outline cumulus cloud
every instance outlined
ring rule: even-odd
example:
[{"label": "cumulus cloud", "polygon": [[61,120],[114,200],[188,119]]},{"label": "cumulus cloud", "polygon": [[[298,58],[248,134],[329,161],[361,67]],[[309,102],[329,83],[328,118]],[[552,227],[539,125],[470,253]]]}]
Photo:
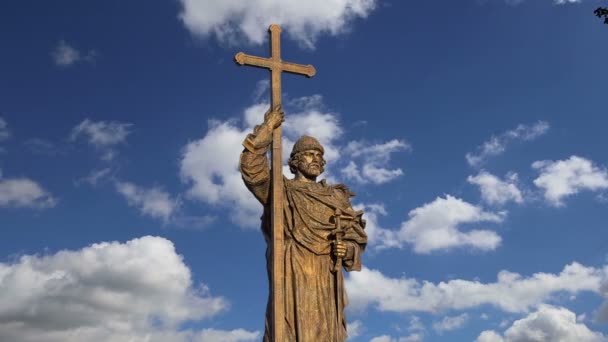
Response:
[{"label": "cumulus cloud", "polygon": [[2,175],[0,171],[0,207],[33,208],[47,208],[54,207],[57,203],[57,199],[55,198],[38,183],[28,178],[16,178],[2,179]]},{"label": "cumulus cloud", "polygon": [[288,0],[252,0],[248,1],[230,0],[219,1],[209,0],[180,0],[182,6],[179,17],[187,29],[193,34],[204,38],[213,36],[223,43],[232,44],[242,40],[255,44],[262,44],[268,35],[267,30],[270,24],[275,23],[280,24],[289,37],[297,41],[302,45],[309,48],[314,48],[315,42],[321,34],[338,35],[349,31],[353,20],[357,18],[365,18],[374,10],[377,4],[377,0],[340,0],[334,1],[312,0],[308,1]]},{"label": "cumulus cloud", "polygon": [[325,151],[324,158],[329,162],[337,160],[341,155],[337,143],[343,134],[343,130],[341,126],[336,113],[323,111],[322,106],[322,98],[318,95],[314,96],[298,98],[301,102],[299,110],[290,115],[288,115],[283,125],[285,135],[284,140],[284,160],[288,158],[295,142],[298,139],[303,135],[308,135],[316,138],[323,146]]},{"label": "cumulus cloud", "polygon": [[[393,180],[403,174],[402,168],[391,169],[387,168],[392,153],[411,150],[411,146],[403,140],[394,139],[387,142],[378,144],[372,144],[361,141],[353,141],[347,144],[344,150],[345,154],[352,159],[346,167],[341,170],[342,174],[348,179],[361,183],[367,183],[382,184]],[[362,163],[362,167],[358,166]]]},{"label": "cumulus cloud", "polygon": [[503,205],[509,201],[513,201],[517,203],[523,203],[523,198],[522,194],[517,185],[518,174],[514,173],[508,174],[505,180],[503,180],[485,171],[481,171],[477,176],[470,176],[466,179],[469,183],[478,185],[480,189],[483,201],[492,205]]},{"label": "cumulus cloud", "polygon": [[551,161],[547,160],[533,162],[532,167],[540,172],[539,177],[534,180],[534,184],[544,191],[544,198],[551,204],[555,206],[560,206],[564,205],[563,198],[573,195],[584,190],[595,191],[608,188],[608,170],[595,166],[592,161],[574,155],[565,160]]},{"label": "cumulus cloud", "polygon": [[475,342],[504,342],[504,340],[501,335],[494,331],[488,330],[487,331],[483,331],[478,337]]},{"label": "cumulus cloud", "polygon": [[97,58],[97,53],[93,50],[91,50],[84,55],[74,47],[70,45],[66,42],[64,40],[60,40],[51,53],[54,63],[58,66],[63,67],[67,67],[79,62],[92,62]]},{"label": "cumulus cloud", "polygon": [[502,238],[493,231],[481,229],[475,229],[467,231],[462,231],[461,225],[487,222],[492,223],[498,223],[503,221],[505,212],[487,212],[480,207],[446,194],[445,198],[438,197],[433,201],[410,211],[408,220],[403,222],[399,229],[382,228],[379,223],[379,218],[387,214],[383,204],[356,204],[355,209],[365,211],[366,227],[369,243],[372,247],[379,250],[389,248],[402,248],[406,245],[412,245],[414,253],[425,254],[442,250],[448,250],[456,248],[468,247],[483,251],[494,250],[500,245]]},{"label": "cumulus cloud", "polygon": [[514,141],[522,140],[525,141],[530,141],[546,133],[549,129],[549,123],[542,121],[540,121],[533,125],[526,125],[520,124],[515,129],[509,130],[497,136],[493,136],[487,141],[478,147],[476,152],[468,153],[466,155],[466,159],[469,165],[475,167],[481,166],[488,158],[499,155],[505,152],[508,145]]},{"label": "cumulus cloud", "polygon": [[216,121],[210,121],[208,130],[203,138],[189,143],[183,148],[180,163],[180,172],[183,182],[189,185],[188,196],[206,203],[223,208],[227,208],[230,212],[228,216],[236,223],[244,227],[256,227],[260,225],[258,219],[261,214],[261,207],[245,187],[238,170],[238,157],[242,149],[241,143],[247,134],[247,130],[242,129],[233,121],[222,122]]},{"label": "cumulus cloud", "polygon": [[125,182],[117,181],[115,184],[116,190],[123,196],[124,196],[130,206],[137,208],[143,215],[161,219],[166,222],[170,219],[173,214],[180,208],[180,200],[172,198],[170,194],[158,187],[146,188],[141,187],[129,182]]},{"label": "cumulus cloud", "polygon": [[465,313],[455,316],[451,316],[445,317],[440,321],[433,323],[433,329],[440,334],[447,331],[451,331],[459,329],[465,325],[469,319],[469,315]]},{"label": "cumulus cloud", "polygon": [[591,331],[587,326],[581,323],[577,323],[575,314],[566,308],[547,305],[541,305],[538,310],[521,319],[514,322],[513,325],[506,330],[503,337],[497,332],[489,330],[482,332],[476,341],[479,342],[520,342],[537,341],[570,342],[574,341],[581,342],[601,342],[608,341],[607,337],[600,333]]},{"label": "cumulus cloud", "polygon": [[114,121],[97,121],[97,122],[87,119],[86,119],[73,128],[70,136],[70,140],[74,141],[83,136],[88,142],[91,145],[103,152],[102,159],[107,160],[112,160],[116,154],[114,147],[125,142],[127,137],[131,133],[129,129],[133,124]]},{"label": "cumulus cloud", "polygon": [[[198,321],[212,317],[227,309],[227,301],[221,297],[212,296],[204,283],[196,286],[192,283],[191,273],[171,241],[158,237],[148,236],[122,243],[118,242],[97,243],[79,250],[64,250],[47,256],[25,255],[11,263],[0,263],[0,300],[3,304],[0,308],[0,340],[20,342],[42,340],[51,342],[78,341],[173,341],[177,342],[196,341],[238,341],[252,341],[259,338],[259,333],[239,330],[219,332],[215,330],[180,330],[180,326],[189,321]],[[220,336],[230,336],[226,340]]]},{"label": "cumulus cloud", "polygon": [[356,210],[363,210],[365,214],[366,225],[365,230],[368,237],[368,244],[376,249],[382,249],[392,247],[400,247],[403,243],[396,237],[397,231],[381,227],[378,221],[381,216],[386,216],[387,212],[384,205],[380,203],[373,203],[369,204],[361,203],[357,203],[352,207]]},{"label": "cumulus cloud", "polygon": [[422,281],[412,278],[389,278],[377,270],[363,268],[361,272],[351,272],[345,282],[349,296],[351,308],[355,310],[363,310],[371,305],[381,311],[400,312],[426,312],[437,313],[449,310],[463,310],[478,307],[482,305],[490,305],[507,312],[516,313],[525,313],[550,299],[556,294],[564,292],[574,294],[585,291],[600,293],[600,285],[605,276],[604,270],[588,267],[575,262],[568,265],[558,274],[546,273],[536,273],[527,277],[505,270],[499,272],[495,282],[483,283],[477,280],[455,279],[435,284],[429,281]]},{"label": "cumulus cloud", "polygon": [[459,225],[484,222],[502,222],[504,214],[487,212],[481,208],[464,201],[464,200],[448,195],[444,198],[438,197],[434,201],[410,211],[408,220],[403,223],[397,235],[398,239],[411,244],[416,253],[428,253],[439,250],[451,249],[458,247],[469,247],[481,250],[494,250],[501,244],[501,238],[494,231],[476,229],[464,232],[459,229]]}]

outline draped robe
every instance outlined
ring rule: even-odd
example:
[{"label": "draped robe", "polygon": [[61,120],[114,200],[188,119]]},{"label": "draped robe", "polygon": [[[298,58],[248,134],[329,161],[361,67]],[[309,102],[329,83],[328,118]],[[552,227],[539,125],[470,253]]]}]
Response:
[{"label": "draped robe", "polygon": [[[347,245],[347,253],[343,261],[343,268],[348,271],[359,271],[361,267],[361,255],[367,243],[367,237],[364,231],[365,221],[361,218],[362,212],[354,213],[349,198],[355,195],[343,184],[329,185],[323,180],[319,182],[304,182],[284,178],[284,249],[285,273],[284,271],[285,334],[286,342],[343,342],[347,336],[344,309],[348,302],[345,290],[337,293],[337,277],[343,278],[342,267],[336,272],[331,271],[336,259],[332,255],[332,244],[334,237],[330,232],[335,229],[334,215],[336,208],[353,215],[353,219],[344,221],[345,234],[342,240]],[[262,229],[267,245],[266,257],[269,281],[271,281],[271,263],[270,246],[271,242],[270,191],[270,173],[266,151],[247,150],[248,144],[243,144],[246,148],[241,155],[240,168],[243,179],[248,188],[264,206],[264,213],[262,217]],[[264,341],[271,342],[271,296],[269,295],[267,308]],[[343,296],[342,307],[338,307],[337,295]],[[338,309],[342,312],[342,321],[338,323]]]}]

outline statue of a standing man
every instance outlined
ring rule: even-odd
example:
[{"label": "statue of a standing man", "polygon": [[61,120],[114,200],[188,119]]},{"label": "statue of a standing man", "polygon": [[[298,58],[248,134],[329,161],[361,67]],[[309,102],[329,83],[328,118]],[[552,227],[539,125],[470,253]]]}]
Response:
[{"label": "statue of a standing man", "polygon": [[[284,258],[285,262],[284,283],[285,320],[284,329],[285,342],[343,342],[347,336],[344,309],[347,304],[346,293],[342,285],[343,279],[342,266],[347,271],[359,271],[361,267],[361,255],[366,245],[367,237],[364,231],[365,222],[361,217],[363,213],[352,209],[350,198],[355,195],[343,184],[329,185],[323,180],[317,182],[317,178],[324,170],[324,148],[315,138],[303,136],[295,143],[288,162],[291,172],[296,176],[292,179],[284,179]],[[248,188],[264,206],[264,214],[262,218],[262,229],[266,242],[270,245],[270,208],[269,197],[271,181],[267,153],[272,140],[272,131],[281,125],[285,114],[280,110],[271,110],[265,114],[265,121],[254,129],[243,142],[244,149],[240,159],[240,168],[243,179]],[[266,314],[265,342],[270,342],[270,299]],[[267,263],[270,258],[267,248]]]}]

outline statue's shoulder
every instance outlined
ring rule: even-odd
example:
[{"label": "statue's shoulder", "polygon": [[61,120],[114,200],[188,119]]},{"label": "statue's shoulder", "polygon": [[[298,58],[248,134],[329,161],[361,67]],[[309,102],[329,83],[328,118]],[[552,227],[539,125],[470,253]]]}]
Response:
[{"label": "statue's shoulder", "polygon": [[347,185],[341,183],[337,184],[327,184],[326,180],[324,179],[319,182],[319,183],[325,187],[329,188],[340,195],[348,199],[348,198],[356,196],[356,194],[349,189]]}]

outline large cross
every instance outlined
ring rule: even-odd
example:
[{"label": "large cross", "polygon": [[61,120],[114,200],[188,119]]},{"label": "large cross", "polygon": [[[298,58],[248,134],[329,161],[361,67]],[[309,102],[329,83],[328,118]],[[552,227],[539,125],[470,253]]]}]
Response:
[{"label": "large cross", "polygon": [[[283,185],[282,164],[281,127],[277,127],[273,132],[272,148],[271,152],[272,178],[271,206],[272,226],[272,245],[271,249],[272,261],[271,293],[272,297],[272,340],[276,342],[285,342],[284,329],[285,316],[284,303],[284,245],[283,236],[284,232],[283,211]],[[235,55],[235,61],[240,65],[248,65],[271,70],[271,110],[281,107],[281,73],[286,72],[304,75],[311,77],[315,75],[316,71],[312,65],[303,65],[281,61],[280,36],[281,28],[276,23],[269,27],[271,41],[270,39],[271,57],[267,58],[248,55],[240,52]]]}]

